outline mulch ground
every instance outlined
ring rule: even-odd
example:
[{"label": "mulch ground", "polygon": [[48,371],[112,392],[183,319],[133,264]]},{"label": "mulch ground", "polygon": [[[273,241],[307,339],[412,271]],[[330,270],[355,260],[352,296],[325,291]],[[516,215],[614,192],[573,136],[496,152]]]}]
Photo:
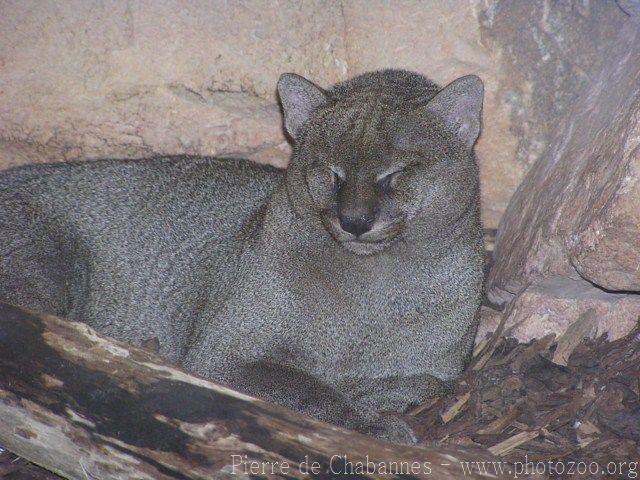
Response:
[{"label": "mulch ground", "polygon": [[[407,415],[422,442],[437,445],[462,445],[486,448],[509,464],[532,462],[530,467],[555,478],[636,478],[639,474],[637,465],[629,462],[640,462],[640,326],[634,332],[616,342],[609,342],[604,338],[579,342],[579,328],[556,340],[550,336],[522,345],[497,333],[477,347],[471,364],[449,395],[433,399],[417,407]],[[0,479],[5,480],[56,480],[61,478],[5,451],[0,453]]]},{"label": "mulch ground", "polygon": [[578,326],[556,341],[552,336],[523,344],[496,334],[477,347],[471,364],[451,394],[422,404],[411,412],[410,419],[420,439],[426,443],[438,445],[466,445],[486,448],[506,462],[531,462],[531,467],[555,478],[587,478],[637,478],[640,474],[640,347],[640,325],[626,337],[610,343],[604,338],[580,341]]}]

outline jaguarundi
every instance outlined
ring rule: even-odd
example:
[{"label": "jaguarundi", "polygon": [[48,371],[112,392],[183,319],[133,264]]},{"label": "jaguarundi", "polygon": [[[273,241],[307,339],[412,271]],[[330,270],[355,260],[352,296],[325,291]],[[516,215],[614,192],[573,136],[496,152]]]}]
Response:
[{"label": "jaguarundi", "polygon": [[299,75],[284,74],[277,87],[283,109],[285,129],[293,141],[293,153],[286,171],[241,160],[194,157],[156,157],[143,160],[110,160],[23,166],[0,173],[0,300],[84,322],[106,335],[135,344],[157,338],[161,356],[187,369],[242,391],[330,422],[399,442],[412,442],[412,431],[402,420],[379,411],[402,411],[441,390],[462,371],[474,341],[483,282],[483,245],[479,209],[479,181],[474,146],[480,131],[483,85],[477,76],[464,76],[441,88],[421,75],[396,69],[367,73],[324,90]]}]

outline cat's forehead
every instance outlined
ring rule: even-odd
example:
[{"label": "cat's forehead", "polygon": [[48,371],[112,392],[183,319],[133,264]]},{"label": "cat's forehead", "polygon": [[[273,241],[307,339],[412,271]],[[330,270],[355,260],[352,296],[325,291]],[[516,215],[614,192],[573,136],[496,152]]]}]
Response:
[{"label": "cat's forehead", "polygon": [[379,95],[369,93],[355,97],[336,102],[325,110],[325,118],[327,122],[337,133],[346,134],[350,133],[360,137],[374,136],[379,132],[384,129],[386,124],[385,120],[399,107],[392,104],[387,95]]},{"label": "cat's forehead", "polygon": [[347,177],[377,175],[387,170],[398,163],[398,153],[382,135],[374,135],[368,138],[358,135],[354,135],[347,133],[334,139],[325,152],[326,163],[341,170]]},{"label": "cat's forehead", "polygon": [[380,164],[384,164],[386,160],[390,155],[392,151],[392,147],[389,143],[386,133],[379,131],[359,131],[354,129],[345,131],[336,132],[336,135],[328,136],[329,143],[327,149],[328,159],[333,162],[341,164],[345,169],[351,169],[366,165],[372,167]]},{"label": "cat's forehead", "polygon": [[390,147],[389,142],[391,130],[388,120],[390,116],[390,109],[382,103],[371,103],[361,102],[344,105],[337,105],[325,111],[316,129],[316,130],[325,141],[326,148],[335,155],[340,155],[345,157],[369,154],[386,150]]},{"label": "cat's forehead", "polygon": [[397,108],[390,108],[382,102],[378,104],[358,105],[349,105],[338,108],[327,109],[314,130],[317,136],[316,148],[322,151],[319,157],[324,157],[327,162],[353,172],[362,171],[378,172],[398,166],[406,160],[407,152],[398,145],[397,136],[400,130],[398,118],[404,118],[401,111]]}]

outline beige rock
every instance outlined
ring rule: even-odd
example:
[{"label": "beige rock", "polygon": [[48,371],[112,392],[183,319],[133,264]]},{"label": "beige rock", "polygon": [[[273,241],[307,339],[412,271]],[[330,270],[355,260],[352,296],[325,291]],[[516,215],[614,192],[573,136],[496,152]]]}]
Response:
[{"label": "beige rock", "polygon": [[628,21],[618,34],[599,75],[594,77],[572,111],[566,114],[557,127],[557,132],[549,150],[532,168],[514,196],[499,229],[489,284],[489,295],[493,302],[508,299],[528,284],[549,276],[581,277],[605,289],[619,291],[640,290],[640,49],[629,47],[640,44],[640,25]]},{"label": "beige rock", "polygon": [[[0,3],[0,138],[14,146],[23,143],[28,151],[38,150],[37,160],[48,161],[111,156],[140,157],[154,153],[239,154],[281,165],[287,162],[289,148],[282,133],[280,113],[275,100],[275,84],[281,72],[294,70],[327,85],[346,77],[340,3],[310,0],[301,4],[295,1],[208,1],[182,2],[175,0],[159,2],[136,0],[130,2],[82,0],[60,2],[10,1]],[[29,161],[14,148],[3,153],[1,168]]]},{"label": "beige rock", "polygon": [[616,134],[625,137],[621,151],[614,154],[623,166],[623,176],[617,182],[617,189],[604,206],[594,204],[582,215],[589,219],[566,240],[570,262],[582,277],[608,290],[627,290],[640,291],[640,102],[637,93],[634,111],[631,117],[627,117],[628,125],[627,130],[622,124]]},{"label": "beige rock", "polygon": [[240,155],[283,166],[289,154],[274,93],[278,75],[293,70],[325,86],[365,71],[389,67],[415,69],[444,84],[463,74],[476,73],[486,82],[486,96],[483,132],[477,147],[482,179],[483,217],[488,228],[495,228],[511,196],[527,169],[544,151],[559,119],[589,78],[593,76],[619,27],[627,17],[613,2],[585,2],[574,6],[548,1],[515,2],[504,0],[433,0],[390,2],[379,0],[263,0],[131,1],[67,0],[55,3],[32,0],[7,0],[0,3],[0,141],[7,149],[0,149],[0,169],[22,163],[103,157],[140,157],[156,154]]},{"label": "beige rock", "polygon": [[[623,337],[635,327],[640,317],[640,296],[632,294],[617,294],[605,292],[582,280],[575,280],[564,277],[550,277],[528,287],[515,297],[511,306],[504,312],[507,316],[503,333],[522,342],[527,342],[535,338],[541,338],[549,334],[561,335],[589,309],[595,309],[596,328],[591,332],[591,337],[596,337],[606,333],[611,341]],[[477,339],[479,342],[489,332],[495,331],[502,318],[502,313],[483,308]]]}]

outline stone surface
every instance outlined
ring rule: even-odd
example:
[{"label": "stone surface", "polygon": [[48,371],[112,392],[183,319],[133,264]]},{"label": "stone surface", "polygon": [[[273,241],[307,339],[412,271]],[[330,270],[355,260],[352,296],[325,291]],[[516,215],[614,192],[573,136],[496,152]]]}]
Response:
[{"label": "stone surface", "polygon": [[543,1],[515,2],[504,0],[442,0],[390,2],[379,0],[236,1],[202,0],[193,2],[137,0],[123,1],[72,0],[50,2],[6,0],[0,3],[0,168],[25,163],[115,156],[133,158],[156,154],[241,155],[282,166],[286,165],[290,148],[282,132],[280,116],[274,93],[278,74],[290,70],[307,76],[323,86],[368,70],[393,67],[417,70],[444,84],[463,74],[478,73],[487,84],[483,132],[477,147],[482,177],[483,215],[487,227],[495,228],[523,174],[545,149],[556,121],[598,67],[614,33],[628,17],[612,2],[559,3]]},{"label": "stone surface", "polygon": [[640,24],[629,21],[618,32],[597,76],[593,77],[573,108],[557,123],[555,136],[547,153],[536,162],[515,194],[503,219],[498,233],[493,266],[489,280],[489,297],[495,302],[507,300],[527,285],[553,275],[584,279],[604,289],[614,291],[640,291],[640,49],[628,47],[640,44]]},{"label": "stone surface", "polygon": [[[279,2],[261,1],[224,2],[220,1],[114,1],[80,0],[60,2],[17,1],[7,0],[0,4],[0,139],[14,147],[2,153],[1,168],[29,161],[49,161],[110,156],[141,157],[155,153],[230,154],[238,153],[280,165],[286,164],[289,148],[282,133],[280,114],[275,99],[275,85],[280,72],[294,70],[329,85],[346,75],[340,4],[334,1]],[[27,155],[16,152],[17,144],[25,145]]]},{"label": "stone surface", "polygon": [[[583,313],[590,309],[595,309],[596,328],[591,332],[591,337],[596,337],[606,333],[611,340],[623,337],[635,327],[640,317],[640,296],[632,294],[610,293],[602,291],[584,280],[574,280],[564,277],[549,277],[526,288],[514,298],[513,302],[504,313],[507,317],[504,329],[506,335],[525,343],[534,338],[541,338],[549,334],[562,335],[571,324],[578,320]],[[494,331],[502,318],[502,313],[487,309],[482,312],[482,318],[477,337],[478,341],[485,337],[486,333]]]}]

